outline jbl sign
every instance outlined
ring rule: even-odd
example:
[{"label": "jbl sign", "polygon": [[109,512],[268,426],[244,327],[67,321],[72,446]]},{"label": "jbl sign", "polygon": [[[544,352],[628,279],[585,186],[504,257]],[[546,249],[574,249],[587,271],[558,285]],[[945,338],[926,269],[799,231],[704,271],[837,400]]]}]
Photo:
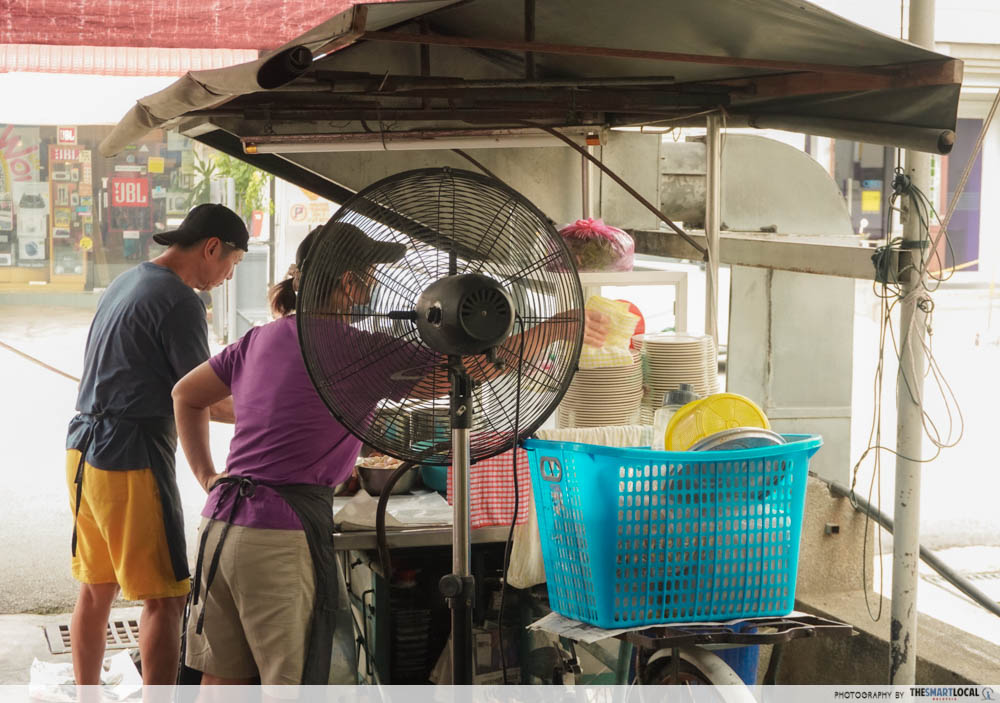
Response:
[{"label": "jbl sign", "polygon": [[123,178],[112,179],[112,207],[147,207],[149,203],[149,187],[148,180],[144,178],[127,179]]}]

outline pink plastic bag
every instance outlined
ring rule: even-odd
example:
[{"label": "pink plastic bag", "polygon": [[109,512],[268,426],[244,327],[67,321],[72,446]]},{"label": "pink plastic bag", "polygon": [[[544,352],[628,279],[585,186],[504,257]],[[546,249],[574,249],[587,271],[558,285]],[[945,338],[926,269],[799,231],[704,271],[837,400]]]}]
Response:
[{"label": "pink plastic bag", "polygon": [[579,271],[629,271],[633,269],[634,261],[634,241],[630,235],[622,230],[606,224],[600,219],[587,218],[579,220],[562,228],[559,232],[575,261]]}]

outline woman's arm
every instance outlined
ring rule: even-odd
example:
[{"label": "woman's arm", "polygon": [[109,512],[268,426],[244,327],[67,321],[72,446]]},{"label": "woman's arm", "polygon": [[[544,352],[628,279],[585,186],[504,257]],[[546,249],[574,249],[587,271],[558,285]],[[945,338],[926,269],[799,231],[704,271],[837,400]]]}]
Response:
[{"label": "woman's arm", "polygon": [[221,381],[208,362],[203,362],[178,381],[173,390],[174,412],[179,437],[184,453],[195,476],[207,493],[221,474],[216,473],[210,450],[209,433],[210,407],[232,395],[230,388]]},{"label": "woman's arm", "polygon": [[[504,341],[501,346],[508,354],[508,360],[517,358],[522,348],[529,354],[536,352],[538,347],[551,338],[545,329],[545,324],[576,324],[579,313],[575,310],[550,318],[547,322],[535,325],[522,333],[513,334]],[[428,374],[410,389],[409,397],[421,400],[432,399],[447,394],[450,387],[446,357],[441,357],[440,363]],[[603,346],[610,326],[610,318],[607,314],[593,310],[585,310],[583,315],[584,333],[583,344],[599,347]],[[473,368],[467,369],[471,377],[479,382],[493,379],[516,370],[516,365],[508,364],[503,370],[491,364],[485,363]]]},{"label": "woman's arm", "polygon": [[210,406],[210,419],[215,422],[230,424],[235,424],[235,416],[233,408],[233,401],[231,395]]}]

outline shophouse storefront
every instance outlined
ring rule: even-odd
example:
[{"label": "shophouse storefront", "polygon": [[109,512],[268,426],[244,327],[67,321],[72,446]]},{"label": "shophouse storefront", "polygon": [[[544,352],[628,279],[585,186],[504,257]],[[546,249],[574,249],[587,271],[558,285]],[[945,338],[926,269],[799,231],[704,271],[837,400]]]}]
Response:
[{"label": "shophouse storefront", "polygon": [[82,291],[105,286],[117,273],[155,254],[154,232],[166,230],[171,220],[182,217],[189,206],[195,175],[193,142],[175,133],[156,131],[111,160],[100,157],[95,148],[110,128],[102,126],[33,126],[0,124],[0,291],[42,287],[66,291]]}]

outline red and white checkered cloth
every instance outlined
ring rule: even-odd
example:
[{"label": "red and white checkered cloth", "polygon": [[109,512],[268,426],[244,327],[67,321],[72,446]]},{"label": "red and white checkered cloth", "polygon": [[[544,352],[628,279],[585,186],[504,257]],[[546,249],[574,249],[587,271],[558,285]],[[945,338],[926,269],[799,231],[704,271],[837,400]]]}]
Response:
[{"label": "red and white checkered cloth", "polygon": [[[514,514],[514,486],[511,454],[509,450],[501,454],[473,464],[470,469],[470,521],[472,529],[493,526],[509,526]],[[517,484],[519,497],[517,515],[517,525],[526,522],[530,505],[531,482],[528,457],[525,450],[517,448]],[[452,467],[449,467],[447,485],[447,500],[450,505],[453,501]]]}]

